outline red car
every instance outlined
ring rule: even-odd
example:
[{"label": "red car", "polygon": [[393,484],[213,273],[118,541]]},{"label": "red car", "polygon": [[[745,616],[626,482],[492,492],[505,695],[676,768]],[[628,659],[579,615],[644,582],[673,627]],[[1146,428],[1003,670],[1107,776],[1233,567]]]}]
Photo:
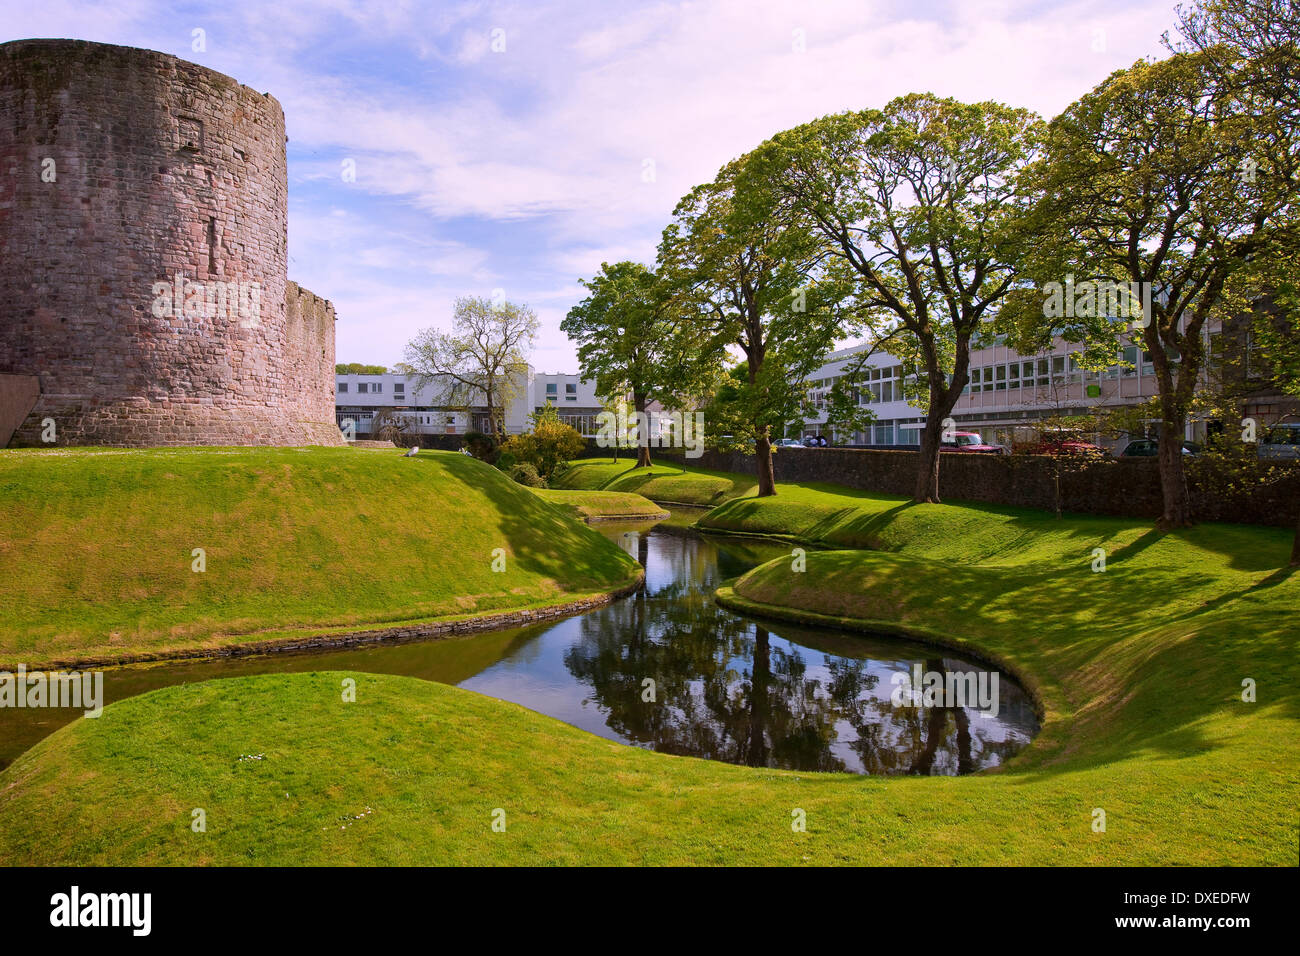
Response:
[{"label": "red car", "polygon": [[1005,454],[1006,450],[1004,446],[992,444],[986,444],[978,432],[959,431],[952,433],[952,440],[941,441],[940,450],[945,451],[972,453]]}]

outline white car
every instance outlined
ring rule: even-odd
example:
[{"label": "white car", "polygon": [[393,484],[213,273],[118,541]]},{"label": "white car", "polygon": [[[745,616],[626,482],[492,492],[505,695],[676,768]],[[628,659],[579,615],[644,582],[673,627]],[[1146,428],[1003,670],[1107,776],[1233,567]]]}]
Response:
[{"label": "white car", "polygon": [[1300,460],[1300,423],[1282,423],[1271,426],[1258,446],[1258,457],[1262,459],[1283,460]]}]

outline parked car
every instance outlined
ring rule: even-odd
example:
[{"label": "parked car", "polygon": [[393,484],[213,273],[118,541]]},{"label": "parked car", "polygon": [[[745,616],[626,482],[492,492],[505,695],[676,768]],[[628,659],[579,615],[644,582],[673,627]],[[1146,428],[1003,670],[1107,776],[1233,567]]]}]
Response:
[{"label": "parked car", "polygon": [[799,439],[787,438],[783,438],[775,441],[772,446],[779,448],[803,448],[807,446]]},{"label": "parked car", "polygon": [[1007,454],[1005,446],[985,443],[978,432],[958,431],[954,433],[951,441],[941,441],[940,451],[953,452],[999,454]]},{"label": "parked car", "polygon": [[[1132,440],[1125,448],[1121,454],[1121,458],[1154,457],[1158,455],[1158,440],[1150,438]],[[1195,442],[1184,441],[1182,445],[1183,455],[1196,455],[1200,453],[1202,447]]]},{"label": "parked car", "polygon": [[1283,460],[1300,460],[1300,423],[1280,423],[1270,427],[1263,440],[1258,445],[1258,457],[1262,459]]}]

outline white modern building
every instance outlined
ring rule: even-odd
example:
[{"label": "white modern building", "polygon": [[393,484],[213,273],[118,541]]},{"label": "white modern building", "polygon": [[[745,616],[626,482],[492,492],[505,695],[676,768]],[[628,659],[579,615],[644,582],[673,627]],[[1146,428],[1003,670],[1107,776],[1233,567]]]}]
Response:
[{"label": "white modern building", "polygon": [[[951,415],[959,429],[979,432],[985,441],[1010,446],[1014,441],[1036,439],[1034,423],[1048,417],[1087,415],[1098,409],[1140,404],[1159,394],[1150,355],[1138,346],[1128,346],[1116,355],[1116,364],[1099,373],[1082,370],[1075,359],[1078,346],[1057,337],[1051,349],[1039,355],[1022,355],[1005,345],[999,335],[989,346],[971,350],[969,382]],[[869,446],[918,446],[925,417],[904,399],[902,363],[897,358],[882,352],[871,355],[863,362],[864,380],[857,385],[858,404],[874,412],[875,423],[854,434],[833,434],[825,419],[824,403],[835,380],[857,366],[868,345],[859,345],[832,353],[823,366],[810,376],[810,398],[819,414],[805,420],[799,438],[823,436],[835,444]],[[1248,404],[1246,412],[1267,423],[1293,410],[1293,404],[1265,392]],[[1219,327],[1207,332],[1206,342],[1211,368],[1221,343]],[[1191,421],[1185,439],[1204,439],[1205,422]],[[1093,436],[1102,445],[1112,444],[1103,436]]]},{"label": "white modern building", "polygon": [[[391,372],[383,374],[336,374],[336,417],[341,429],[347,433],[349,421],[357,438],[366,438],[371,434],[374,417],[384,410],[390,410],[405,419],[409,433],[427,435],[460,435],[470,431],[488,431],[486,405],[471,405],[467,408],[448,406],[446,387],[435,384],[420,388],[416,377]],[[505,410],[504,418],[506,434],[519,434],[529,428],[529,415],[548,404],[555,407],[561,420],[573,426],[585,436],[595,436],[597,427],[596,417],[603,409],[594,389],[594,383],[582,380],[575,374],[537,372],[529,365],[524,380],[515,398]]]}]

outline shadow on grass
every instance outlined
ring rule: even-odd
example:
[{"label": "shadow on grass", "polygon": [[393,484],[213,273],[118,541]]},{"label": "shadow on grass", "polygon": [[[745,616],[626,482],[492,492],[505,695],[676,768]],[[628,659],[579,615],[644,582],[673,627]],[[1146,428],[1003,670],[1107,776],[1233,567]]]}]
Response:
[{"label": "shadow on grass", "polygon": [[1241,590],[1223,594],[1206,602],[1202,607],[1181,616],[1178,620],[1184,620],[1218,610],[1231,603],[1236,602],[1281,585],[1293,577],[1299,569],[1292,567],[1283,567],[1267,577]]},{"label": "shadow on grass", "polygon": [[[494,505],[503,545],[507,545],[515,566],[544,578],[552,578],[564,592],[586,592],[608,590],[626,583],[636,565],[621,549],[578,519],[570,517],[514,482],[492,466],[466,455],[435,452],[412,459],[417,462],[436,463],[450,476],[485,496]],[[466,555],[466,560],[491,561],[491,553],[479,556]],[[506,578],[512,565],[508,561]]]},{"label": "shadow on grass", "polygon": [[1120,564],[1101,576],[1084,568],[1066,575],[1058,568],[1025,567],[1014,569],[949,565],[909,556],[838,551],[810,554],[806,574],[792,575],[773,564],[757,571],[741,593],[758,601],[821,613],[928,628],[967,641],[1041,683],[1046,694],[1064,704],[1074,715],[1043,748],[1041,761],[1032,755],[1011,774],[1071,771],[1148,753],[1155,759],[1181,759],[1224,745],[1208,718],[1225,707],[1250,706],[1240,703],[1241,679],[1249,675],[1268,685],[1268,703],[1281,706],[1286,716],[1300,719],[1300,668],[1295,655],[1296,630],[1284,598],[1263,598],[1293,575],[1277,573],[1246,590],[1247,606],[1218,610],[1240,594],[1219,595],[1214,610],[1195,605],[1196,595],[1211,592],[1222,579],[1213,573]]}]

